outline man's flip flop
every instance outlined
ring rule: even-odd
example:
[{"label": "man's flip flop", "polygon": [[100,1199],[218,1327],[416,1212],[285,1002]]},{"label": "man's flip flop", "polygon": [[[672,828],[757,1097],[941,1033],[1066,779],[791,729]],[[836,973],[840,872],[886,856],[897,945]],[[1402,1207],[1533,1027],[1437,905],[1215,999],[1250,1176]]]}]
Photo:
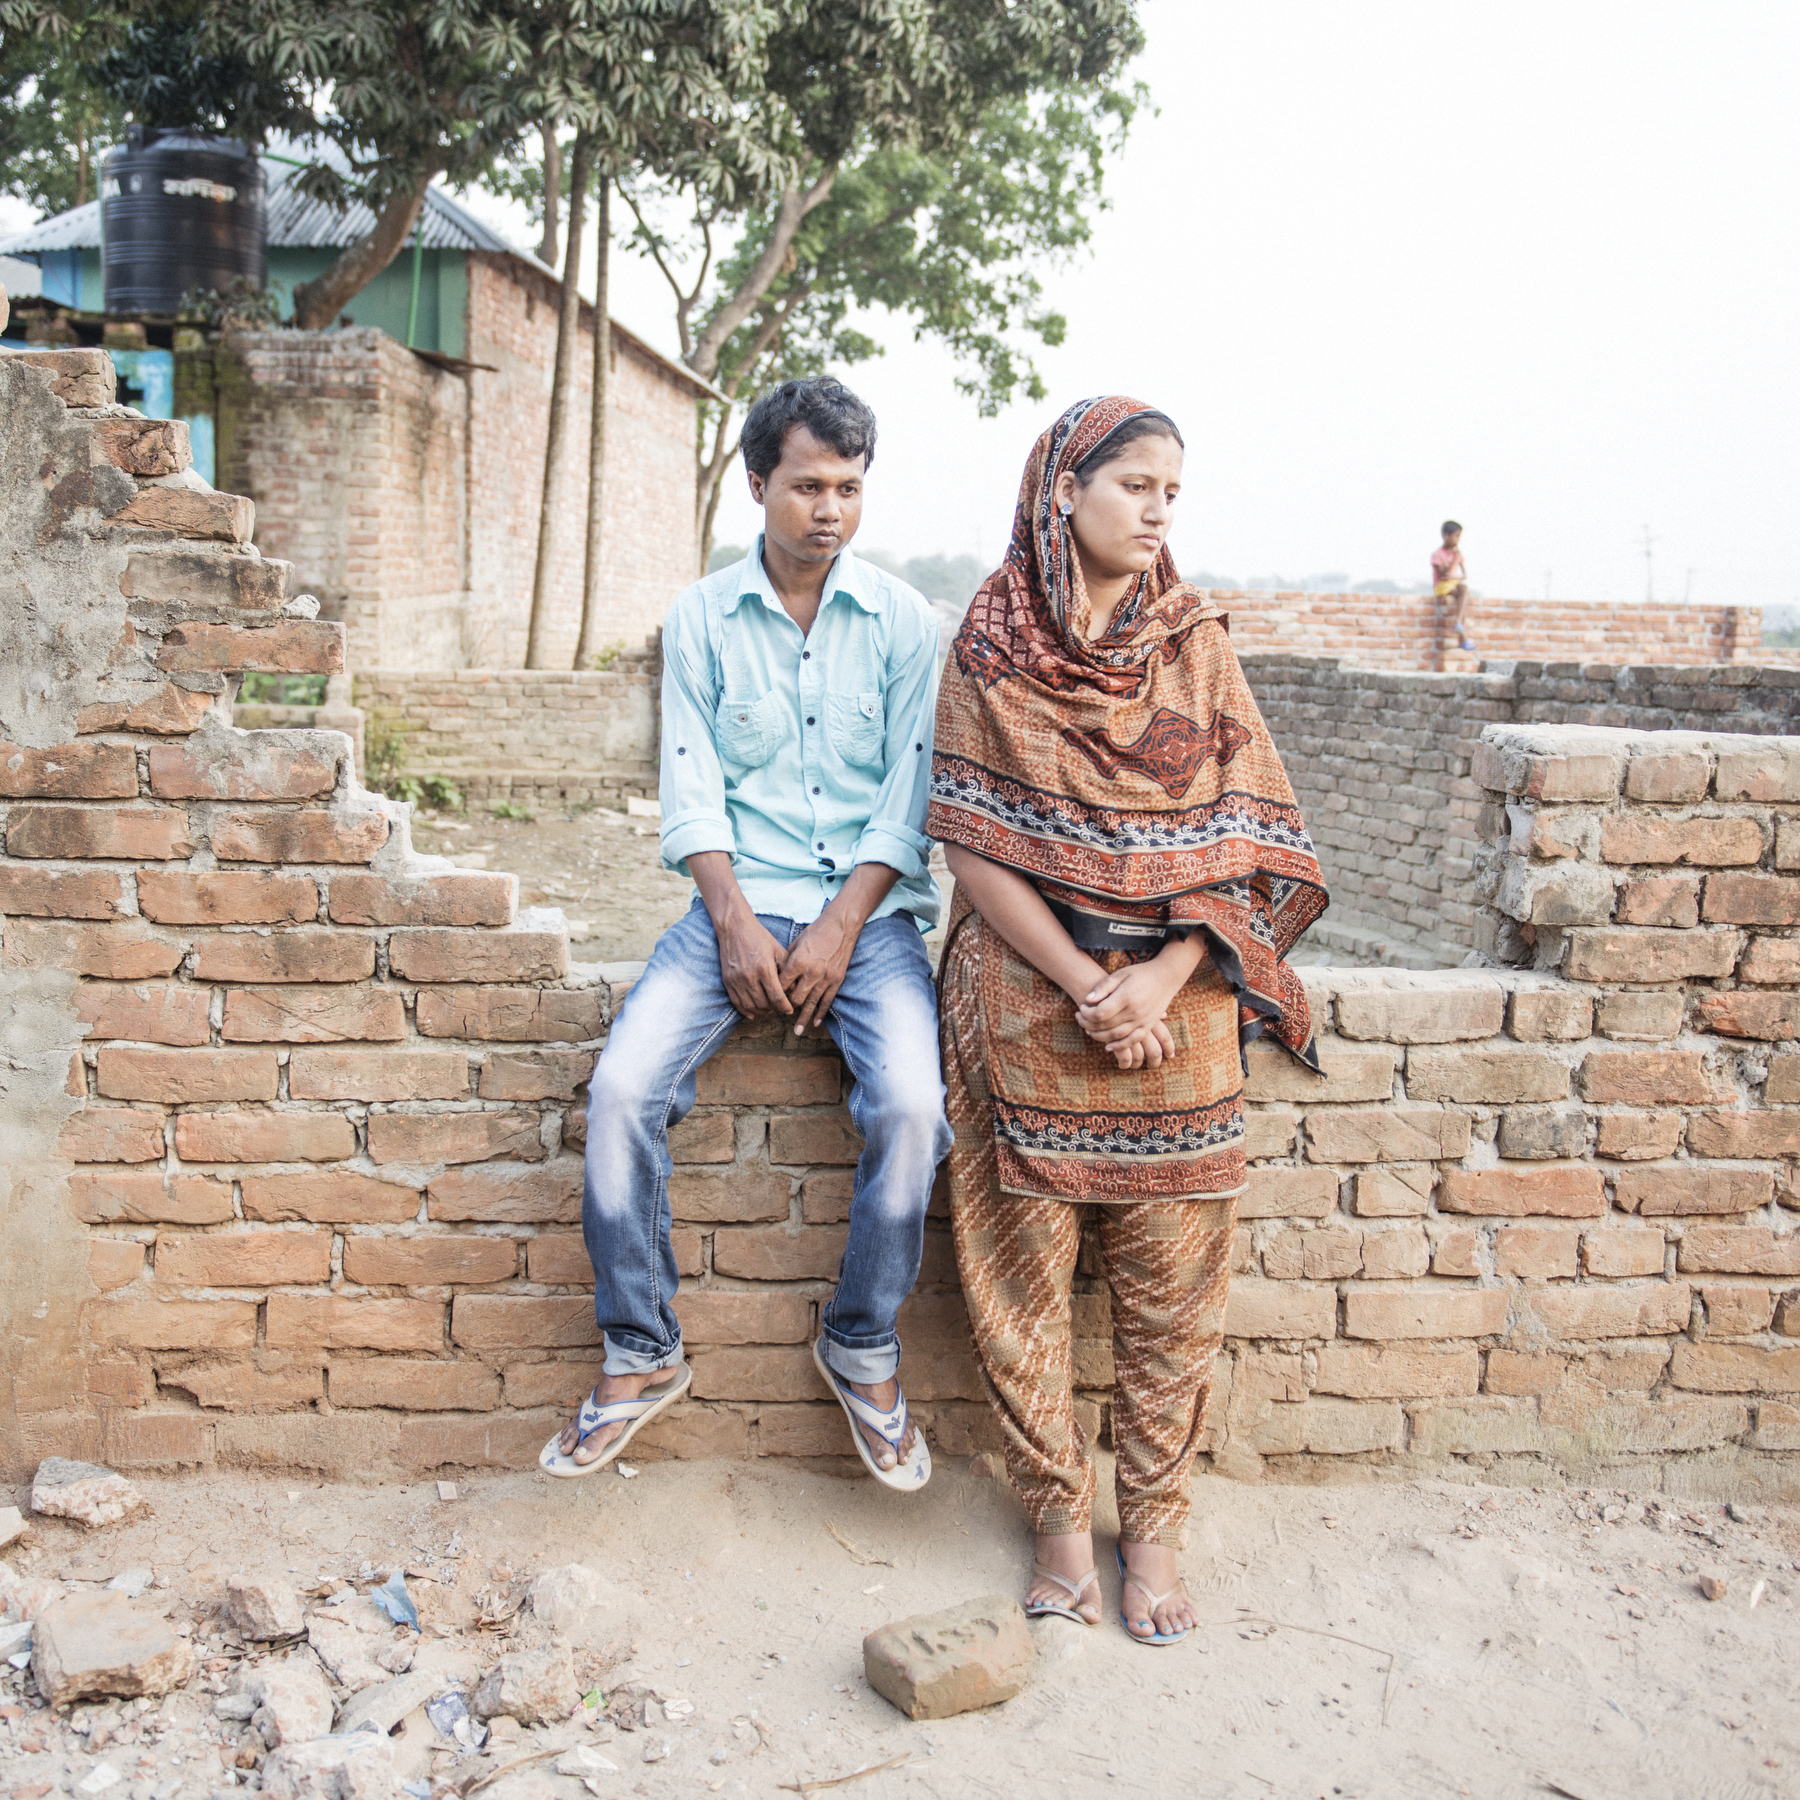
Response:
[{"label": "man's flip flop", "polygon": [[1060,1617],[1091,1628],[1099,1623],[1098,1619],[1085,1618],[1076,1608],[1081,1596],[1097,1579],[1097,1570],[1092,1568],[1076,1581],[1066,1578],[1039,1562],[1034,1562],[1034,1572],[1036,1576],[1048,1579],[1067,1590],[1070,1598],[1065,1602],[1053,1598],[1027,1599],[1022,1606],[1027,1618]]},{"label": "man's flip flop", "polygon": [[[1154,1594],[1139,1580],[1128,1572],[1120,1547],[1115,1546],[1115,1551],[1122,1581],[1139,1586],[1150,1602],[1143,1622],[1152,1622],[1155,1609],[1183,1590],[1179,1580],[1175,1587],[1160,1595]],[[1164,1647],[1181,1642],[1189,1635],[1188,1627],[1173,1633],[1154,1632],[1146,1637],[1131,1630],[1132,1622],[1125,1611],[1122,1596],[1120,1616],[1129,1636],[1137,1643],[1152,1647]]]},{"label": "man's flip flop", "polygon": [[576,1480],[599,1471],[621,1454],[637,1430],[679,1399],[691,1385],[691,1370],[684,1361],[670,1372],[665,1380],[645,1388],[638,1399],[599,1404],[593,1391],[583,1403],[577,1418],[578,1438],[576,1449],[597,1431],[610,1424],[625,1423],[625,1429],[590,1462],[581,1463],[559,1449],[560,1431],[550,1439],[539,1456],[539,1466],[554,1477]]},{"label": "man's flip flop", "polygon": [[897,1457],[907,1431],[909,1416],[904,1393],[898,1394],[894,1409],[885,1413],[850,1389],[825,1362],[820,1341],[814,1341],[813,1354],[814,1363],[847,1416],[854,1445],[868,1472],[882,1485],[901,1491],[916,1491],[928,1482],[932,1472],[931,1457],[922,1431],[917,1434],[912,1454],[891,1469],[882,1469],[875,1460],[859,1422],[872,1428],[893,1447]]}]

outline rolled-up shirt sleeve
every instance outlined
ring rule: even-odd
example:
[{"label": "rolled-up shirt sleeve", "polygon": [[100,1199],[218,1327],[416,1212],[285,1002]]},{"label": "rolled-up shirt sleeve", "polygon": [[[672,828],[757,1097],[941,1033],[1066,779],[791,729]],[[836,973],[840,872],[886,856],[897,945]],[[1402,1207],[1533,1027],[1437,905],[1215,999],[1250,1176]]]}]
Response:
[{"label": "rolled-up shirt sleeve", "polygon": [[886,708],[885,775],[869,820],[859,838],[853,858],[855,864],[876,862],[896,870],[903,879],[920,877],[928,864],[929,844],[925,831],[938,681],[938,635],[933,615],[917,605],[897,611],[886,676]]},{"label": "rolled-up shirt sleeve", "polygon": [[736,857],[735,833],[725,803],[724,776],[715,741],[716,677],[707,637],[702,598],[690,589],[671,609],[663,629],[662,713],[659,790],[663,812],[660,841],[663,865],[687,876],[686,858],[706,851],[722,851]]}]

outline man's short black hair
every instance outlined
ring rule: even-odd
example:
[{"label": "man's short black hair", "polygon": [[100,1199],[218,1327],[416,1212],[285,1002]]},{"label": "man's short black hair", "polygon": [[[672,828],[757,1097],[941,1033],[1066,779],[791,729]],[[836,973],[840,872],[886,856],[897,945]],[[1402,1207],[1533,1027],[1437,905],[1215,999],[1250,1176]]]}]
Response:
[{"label": "man's short black hair", "polygon": [[1460,533],[1463,528],[1459,522],[1452,520],[1445,520],[1441,527],[1441,535],[1447,536],[1454,533]]},{"label": "man's short black hair", "polygon": [[876,438],[876,418],[867,404],[836,379],[826,376],[786,381],[758,399],[749,411],[740,440],[747,470],[766,480],[778,465],[789,428],[803,424],[816,439],[847,459],[862,455],[866,469],[872,462]]}]

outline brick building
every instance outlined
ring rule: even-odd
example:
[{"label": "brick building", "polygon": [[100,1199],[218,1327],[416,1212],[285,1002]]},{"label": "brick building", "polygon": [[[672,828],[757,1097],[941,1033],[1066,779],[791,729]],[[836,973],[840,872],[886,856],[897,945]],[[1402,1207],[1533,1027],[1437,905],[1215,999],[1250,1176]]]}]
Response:
[{"label": "brick building", "polygon": [[[201,475],[255,499],[263,549],[295,563],[300,586],[320,596],[324,617],[346,623],[350,666],[404,670],[523,665],[535,558],[560,280],[534,256],[511,245],[440,190],[430,190],[417,242],[353,300],[341,329],[317,333],[271,330],[208,336],[168,320],[141,320],[144,349],[120,352],[122,395],[150,416],[186,419]],[[637,648],[696,571],[695,408],[713,389],[613,322],[600,640]],[[40,263],[44,298],[22,304],[8,339],[100,343],[109,323],[103,311],[98,202],[46,221],[6,243],[4,252]],[[585,536],[593,309],[583,302],[553,575],[550,665],[569,667],[578,630]],[[295,284],[315,276],[374,223],[363,207],[339,215],[297,194],[284,167],[270,178],[269,285],[285,302]]]}]

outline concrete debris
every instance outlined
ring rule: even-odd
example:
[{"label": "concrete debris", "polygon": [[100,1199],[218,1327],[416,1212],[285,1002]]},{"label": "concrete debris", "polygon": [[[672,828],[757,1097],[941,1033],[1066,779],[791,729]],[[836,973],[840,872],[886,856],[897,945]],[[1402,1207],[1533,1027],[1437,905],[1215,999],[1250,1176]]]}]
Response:
[{"label": "concrete debris", "polygon": [[28,1619],[0,1625],[0,1658],[6,1658],[29,1649],[34,1626]]},{"label": "concrete debris", "polygon": [[359,1731],[351,1736],[331,1736],[279,1749],[270,1756],[263,1768],[261,1790],[266,1800],[392,1800],[397,1791],[395,1750],[383,1734]]},{"label": "concrete debris", "polygon": [[575,1677],[572,1658],[568,1648],[557,1646],[504,1654],[482,1679],[471,1701],[470,1710],[479,1718],[512,1717],[527,1727],[562,1722],[579,1703],[581,1691]]},{"label": "concrete debris", "polygon": [[302,1651],[253,1671],[245,1682],[244,1697],[253,1702],[250,1718],[270,1750],[322,1737],[331,1730],[333,1709],[331,1694],[316,1660],[310,1652]]},{"label": "concrete debris", "polygon": [[151,1587],[154,1579],[154,1571],[148,1567],[138,1567],[121,1571],[106,1583],[107,1590],[122,1593],[128,1598],[136,1599]]},{"label": "concrete debris", "polygon": [[384,1733],[391,1732],[407,1715],[424,1706],[438,1694],[443,1685],[441,1677],[428,1670],[412,1674],[365,1689],[344,1705],[335,1729],[341,1734],[372,1726]]},{"label": "concrete debris", "polygon": [[[328,1611],[316,1611],[307,1621],[307,1638],[310,1646],[341,1686],[357,1691],[388,1680],[391,1674],[374,1659],[386,1643],[387,1620],[374,1608],[379,1627],[367,1627],[352,1612],[353,1607],[367,1606],[359,1600]],[[370,1633],[379,1628],[384,1634],[378,1638]]]},{"label": "concrete debris", "polygon": [[230,1616],[245,1637],[262,1641],[298,1636],[306,1630],[306,1621],[300,1597],[291,1584],[276,1578],[247,1574],[234,1574],[227,1580],[227,1603]]},{"label": "concrete debris", "polygon": [[15,1506],[0,1507],[0,1547],[5,1547],[21,1536],[27,1528],[25,1520],[19,1508]]},{"label": "concrete debris", "polygon": [[554,1767],[557,1775],[582,1779],[601,1773],[618,1772],[619,1764],[589,1746],[578,1746],[566,1752],[556,1760]]},{"label": "concrete debris", "polygon": [[914,1720],[945,1718],[1010,1699],[1023,1689],[1036,1654],[1022,1608],[1013,1600],[991,1594],[936,1613],[917,1615],[877,1629],[864,1638],[864,1666],[869,1685]]},{"label": "concrete debris", "polygon": [[48,1607],[35,1624],[31,1668],[41,1696],[59,1708],[86,1697],[104,1695],[127,1697],[165,1694],[185,1684],[195,1671],[195,1650],[160,1618],[120,1595],[98,1592],[69,1596]]},{"label": "concrete debris", "polygon": [[99,1465],[53,1457],[42,1460],[34,1478],[30,1502],[32,1511],[42,1515],[69,1518],[92,1527],[116,1523],[145,1504],[142,1496],[129,1480]]},{"label": "concrete debris", "polygon": [[44,1610],[66,1595],[67,1590],[62,1583],[49,1578],[19,1577],[6,1564],[0,1563],[0,1611],[7,1621],[31,1620],[40,1616]]},{"label": "concrete debris", "polygon": [[629,1597],[624,1589],[584,1564],[571,1563],[544,1571],[531,1583],[527,1599],[534,1616],[554,1633],[578,1643],[588,1643],[624,1625]]},{"label": "concrete debris", "polygon": [[1700,1591],[1707,1600],[1716,1602],[1724,1599],[1728,1590],[1728,1581],[1724,1574],[1714,1571],[1704,1570],[1699,1573],[1697,1580]]}]

